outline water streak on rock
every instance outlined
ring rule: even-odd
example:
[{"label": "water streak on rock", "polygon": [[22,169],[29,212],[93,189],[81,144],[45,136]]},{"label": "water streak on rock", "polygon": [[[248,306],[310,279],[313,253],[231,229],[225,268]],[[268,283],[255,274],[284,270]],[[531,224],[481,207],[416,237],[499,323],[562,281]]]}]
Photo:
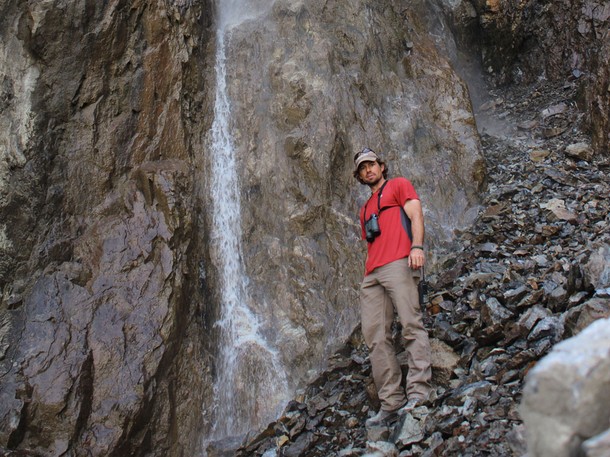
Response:
[{"label": "water streak on rock", "polygon": [[[276,350],[263,338],[260,320],[249,306],[248,279],[242,260],[240,187],[237,169],[236,150],[230,127],[231,107],[227,87],[227,51],[232,27],[255,16],[251,3],[234,1],[219,4],[219,25],[217,35],[216,78],[217,83],[212,136],[211,193],[213,202],[212,255],[220,274],[221,319],[215,324],[221,328],[220,350],[215,389],[216,404],[212,439],[219,439],[242,434],[259,424],[276,416],[288,397],[286,377]],[[245,11],[244,15],[238,15],[235,11]]]}]

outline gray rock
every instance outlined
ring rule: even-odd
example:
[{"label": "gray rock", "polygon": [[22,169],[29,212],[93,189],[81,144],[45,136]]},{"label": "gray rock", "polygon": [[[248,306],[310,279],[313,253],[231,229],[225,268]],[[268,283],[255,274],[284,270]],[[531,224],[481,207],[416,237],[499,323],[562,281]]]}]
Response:
[{"label": "gray rock", "polygon": [[489,326],[500,324],[504,322],[509,319],[513,315],[510,311],[500,304],[500,302],[496,298],[492,297],[485,301],[485,303],[481,310],[481,317],[484,323]]},{"label": "gray rock", "polygon": [[610,408],[610,400],[606,394],[610,379],[610,319],[603,319],[595,322],[577,336],[564,341],[555,346],[550,354],[539,362],[528,374],[520,410],[524,420],[527,431],[528,454],[534,457],[551,455],[559,457],[573,455],[579,451],[583,441],[601,433],[609,427],[610,421],[607,412]]},{"label": "gray rock", "polygon": [[581,305],[566,313],[566,325],[570,324],[570,329],[571,335],[576,335],[596,320],[610,317],[610,299],[598,298],[592,298]]},{"label": "gray rock", "polygon": [[366,456],[373,457],[398,457],[398,450],[394,444],[385,441],[367,442],[367,452]]},{"label": "gray rock", "polygon": [[433,338],[430,341],[432,353],[432,367],[434,380],[436,385],[447,386],[454,373],[454,372],[458,365],[460,358],[453,350],[450,346],[437,339]]},{"label": "gray rock", "polygon": [[591,246],[591,254],[588,261],[584,267],[585,276],[590,284],[597,289],[604,289],[610,287],[610,262],[607,260],[610,259],[610,244],[601,242],[599,242]]},{"label": "gray rock", "polygon": [[417,419],[411,414],[406,414],[401,424],[396,440],[399,443],[403,446],[411,445],[411,444],[420,442],[424,439],[423,426],[422,421]]},{"label": "gray rock", "polygon": [[551,312],[545,308],[539,305],[536,305],[528,310],[520,316],[518,323],[529,331],[531,331],[538,322],[546,318],[551,316]]},{"label": "gray rock", "polygon": [[233,278],[223,277],[222,256],[212,249],[214,238],[225,230],[213,224],[221,204],[212,198],[214,183],[211,164],[221,161],[211,146],[218,79],[214,69],[218,20],[225,21],[224,6],[238,3],[182,0],[161,3],[142,0],[125,9],[115,3],[60,0],[52,3],[0,1],[0,284],[2,298],[0,444],[61,455],[87,447],[92,456],[141,451],[163,456],[178,452],[195,455],[218,421],[219,403],[243,405],[230,415],[237,434],[273,419],[289,395],[280,375],[288,376],[292,390],[302,386],[324,367],[328,353],[351,334],[358,322],[356,285],[363,275],[357,211],[368,192],[352,179],[353,153],[367,145],[379,151],[392,167],[392,174],[409,176],[426,202],[428,234],[440,246],[451,241],[453,229],[472,224],[486,173],[468,88],[450,63],[456,43],[447,26],[438,45],[431,44],[427,19],[446,17],[424,2],[406,10],[390,1],[371,9],[366,2],[285,1],[257,2],[237,11],[247,15],[229,20],[231,31],[226,40],[227,95],[231,102],[231,127],[241,208],[236,220],[239,262],[251,315],[261,318],[260,333],[272,350],[246,350],[233,382],[219,383],[236,389],[219,402],[213,384],[224,371],[218,349],[230,338],[219,334],[223,290],[239,290]]},{"label": "gray rock", "polygon": [[[241,208],[238,232],[251,305],[291,384],[298,391],[279,418],[275,412],[279,401],[252,380],[254,375],[271,380],[270,389],[284,383],[267,373],[270,351],[248,359],[237,383],[237,403],[247,396],[253,403],[232,417],[257,429],[268,419],[272,422],[258,436],[234,437],[209,444],[216,454],[232,455],[241,442],[243,455],[286,454],[333,455],[341,449],[364,453],[366,435],[363,424],[368,412],[377,408],[367,354],[357,333],[357,290],[363,258],[355,212],[368,195],[351,178],[352,153],[364,145],[378,147],[391,164],[391,175],[403,174],[413,179],[425,205],[429,263],[440,305],[426,310],[426,325],[461,358],[428,413],[422,442],[399,448],[400,455],[521,455],[515,400],[521,392],[523,378],[557,341],[603,315],[610,288],[606,282],[610,185],[607,170],[610,92],[605,64],[610,58],[610,44],[598,33],[607,29],[608,10],[595,1],[548,3],[547,8],[510,0],[468,2],[457,0],[370,3],[278,0],[257,3],[227,40],[227,66]],[[218,258],[210,248],[217,202],[211,199],[211,134],[217,78],[213,66],[217,47],[214,9],[210,1],[134,2],[127,8],[116,2],[25,2],[1,0],[0,9],[0,317],[0,454],[9,456],[64,455],[200,455],[203,440],[215,424],[215,382],[218,372],[220,296],[227,289]],[[472,51],[471,62],[483,59],[485,76],[459,59]],[[495,296],[514,316],[495,319]],[[348,338],[351,344],[327,362],[327,355]],[[572,145],[591,144],[591,156]],[[475,222],[479,202],[487,209]],[[485,87],[481,78],[503,84]]]},{"label": "gray rock", "polygon": [[567,146],[565,150],[566,154],[572,157],[582,160],[590,161],[592,158],[594,153],[591,147],[591,145],[585,142],[581,142],[579,143],[574,143]]},{"label": "gray rock", "polygon": [[564,329],[563,321],[558,316],[548,316],[539,321],[531,330],[528,336],[528,340],[538,340],[549,337],[554,342],[558,342],[563,335]]}]

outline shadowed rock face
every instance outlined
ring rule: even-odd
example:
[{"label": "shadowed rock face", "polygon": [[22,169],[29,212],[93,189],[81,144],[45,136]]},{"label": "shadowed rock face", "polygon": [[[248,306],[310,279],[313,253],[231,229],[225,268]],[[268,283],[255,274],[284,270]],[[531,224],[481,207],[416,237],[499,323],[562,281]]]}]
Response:
[{"label": "shadowed rock face", "polygon": [[[198,234],[192,136],[206,127],[202,79],[210,13],[210,6],[164,5],[153,2],[0,2],[2,26],[0,69],[2,96],[0,158],[0,286],[3,290],[1,322],[0,446],[29,448],[51,456],[88,449],[95,455],[127,454],[137,449],[155,448],[160,452],[173,444],[167,437],[179,421],[194,429],[200,417],[185,409],[185,397],[201,406],[210,380],[203,326],[190,328],[187,323],[203,317],[196,265],[204,255],[188,257],[188,248],[198,252],[203,242]],[[197,358],[187,358],[186,353],[198,354]]]},{"label": "shadowed rock face", "polygon": [[[212,391],[218,351],[219,272],[208,248],[214,205],[210,197],[210,133],[214,101],[215,24],[212,1],[169,0],[28,2],[0,0],[0,353],[0,447],[34,450],[49,456],[88,451],[91,455],[193,455],[214,421]],[[474,218],[485,176],[468,90],[454,69],[460,55],[455,43],[466,42],[475,30],[483,33],[484,60],[505,83],[520,70],[526,79],[560,77],[567,69],[585,72],[592,88],[582,96],[590,110],[598,150],[607,144],[607,51],[607,11],[594,2],[552,2],[548,8],[533,2],[372,2],[276,0],[255,17],[232,27],[227,36],[227,81],[240,182],[243,260],[253,309],[263,323],[262,332],[279,352],[292,389],[303,386],[358,322],[357,287],[362,272],[363,250],[355,213],[369,193],[352,178],[352,155],[366,145],[380,152],[389,163],[391,174],[411,178],[425,203],[429,245],[438,256],[456,228],[465,229]],[[562,38],[563,23],[579,25],[573,39]],[[570,45],[576,64],[560,51],[564,42]],[[545,56],[544,72],[536,73],[538,57]],[[551,35],[541,35],[545,25],[552,22]],[[446,23],[444,11],[456,24]]]},{"label": "shadowed rock face", "polygon": [[[607,2],[596,0],[558,0],[550,2],[511,0],[472,0],[472,5],[476,11],[480,25],[478,43],[471,42],[475,45],[482,44],[481,50],[484,69],[500,84],[517,84],[530,83],[538,79],[558,80],[577,79],[581,88],[581,104],[584,112],[588,113],[588,123],[592,132],[593,144],[599,154],[607,156],[610,148],[608,109],[610,98],[608,87],[610,76],[607,63],[610,56],[610,35],[608,25],[610,21],[610,7]],[[467,24],[471,16],[465,15],[455,15],[463,24]],[[463,11],[469,2],[457,2],[461,6],[456,11]]]}]

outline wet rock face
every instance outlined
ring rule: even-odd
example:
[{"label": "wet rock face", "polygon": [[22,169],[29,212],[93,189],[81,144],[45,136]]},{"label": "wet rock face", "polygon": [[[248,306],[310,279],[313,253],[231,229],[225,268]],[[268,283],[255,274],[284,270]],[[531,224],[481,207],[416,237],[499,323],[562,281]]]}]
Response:
[{"label": "wet rock face", "polygon": [[[197,455],[202,437],[211,427],[219,308],[218,274],[208,248],[211,221],[209,133],[213,117],[215,43],[212,1],[172,0],[27,2],[0,0],[0,447],[45,455],[141,455]],[[299,386],[317,372],[331,348],[350,334],[358,319],[356,300],[364,256],[355,213],[368,194],[351,176],[353,153],[365,145],[380,151],[394,174],[411,178],[425,203],[429,240],[438,264],[456,228],[466,229],[474,219],[486,175],[467,89],[452,68],[457,51],[442,9],[438,4],[416,0],[403,9],[393,2],[300,1],[276,0],[257,19],[239,25],[230,33],[228,78],[241,189],[243,254],[254,310],[265,323],[265,332],[280,351],[292,385]],[[604,179],[594,174],[594,185],[576,200],[550,192],[539,208],[520,209],[516,232],[533,218],[531,246],[522,246],[524,233],[515,233],[509,253],[492,235],[507,198],[524,205],[530,193],[543,193],[535,181],[493,189],[488,217],[467,242],[484,260],[453,252],[434,315],[438,375],[452,399],[426,427],[422,439],[439,446],[439,434],[456,434],[443,448],[451,451],[464,448],[458,439],[483,420],[468,394],[494,392],[489,378],[507,383],[481,407],[498,418],[488,436],[502,436],[505,418],[513,426],[515,408],[504,397],[518,391],[523,367],[547,351],[551,344],[605,313],[605,296],[589,300],[592,287],[604,289],[605,267],[594,260],[608,251],[599,214],[607,208],[601,196],[584,203],[593,193],[608,194]],[[363,395],[326,400],[317,394],[348,384],[370,391],[361,345],[350,359],[365,372],[310,388],[315,404],[291,403],[290,434],[296,456],[314,442],[316,427],[346,421],[354,432],[340,435],[339,445],[362,439]],[[576,208],[598,224],[599,244],[587,250],[592,264],[582,273],[567,259],[556,260],[549,236],[584,236],[573,227],[584,220]],[[565,152],[575,158],[559,171],[548,162],[540,179],[553,186],[574,186],[574,174],[593,172],[581,163],[591,148],[577,143]],[[469,33],[482,7],[463,4],[456,7]],[[325,418],[325,406],[349,402],[339,418]],[[457,409],[471,419],[468,426],[453,421]],[[510,268],[488,257],[515,256]],[[500,371],[497,364],[515,356],[509,369]],[[542,161],[558,159],[538,150],[534,156]],[[493,172],[508,173],[513,165],[504,163]],[[503,352],[489,347],[506,337]],[[537,268],[544,272],[530,279],[525,272]],[[490,165],[503,156],[490,154]]]}]

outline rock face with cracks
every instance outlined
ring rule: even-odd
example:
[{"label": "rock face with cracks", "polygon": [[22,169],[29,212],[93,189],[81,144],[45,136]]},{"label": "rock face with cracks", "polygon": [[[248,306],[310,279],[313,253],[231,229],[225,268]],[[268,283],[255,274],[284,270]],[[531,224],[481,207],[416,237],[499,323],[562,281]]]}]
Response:
[{"label": "rock face with cracks", "polygon": [[[212,2],[144,0],[29,2],[1,0],[0,9],[0,285],[2,289],[0,363],[0,446],[52,455],[195,455],[215,420],[214,385],[219,336],[221,272],[209,249],[216,203],[210,198],[211,128],[214,117],[217,9]],[[364,146],[376,148],[393,165],[392,173],[410,176],[426,201],[432,241],[439,247],[448,241],[454,227],[467,227],[476,212],[478,189],[483,186],[484,167],[466,84],[454,73],[447,56],[432,43],[420,18],[426,3],[413,10],[387,2],[277,1],[226,32],[227,89],[231,105],[231,123],[242,205],[239,231],[252,311],[259,316],[270,345],[281,349],[281,361],[292,390],[312,378],[335,346],[347,337],[357,323],[356,288],[363,267],[356,213],[367,194],[351,177],[353,153]]]},{"label": "rock face with cracks", "polygon": [[[501,136],[483,135],[484,152],[489,161],[488,189],[482,200],[485,207],[473,227],[456,237],[455,251],[430,278],[431,290],[425,320],[431,338],[433,383],[437,397],[395,421],[367,428],[365,420],[375,414],[380,405],[371,377],[369,356],[359,331],[329,361],[329,368],[289,403],[283,414],[257,436],[244,442],[237,452],[239,456],[417,456],[448,455],[505,457],[571,455],[601,456],[608,453],[607,364],[610,294],[607,270],[610,260],[599,256],[610,244],[610,186],[609,163],[590,164],[565,153],[571,145],[586,141],[576,122],[570,134],[541,139],[536,132],[519,130],[517,126],[576,94],[574,87],[566,94],[563,82],[557,86],[538,83],[532,86],[490,91],[490,98],[508,100],[487,114],[507,128]],[[394,333],[399,362],[408,369],[398,326]],[[549,211],[549,206],[570,211]],[[531,92],[540,95],[531,101]]]},{"label": "rock face with cracks", "polygon": [[[217,376],[221,274],[209,248],[216,202],[210,199],[211,128],[214,117],[217,6],[210,0],[0,1],[0,432],[0,449],[42,455],[196,455],[215,420],[213,383]],[[571,154],[603,155],[607,128],[606,11],[590,1],[563,7],[565,2],[455,1],[370,2],[277,0],[227,32],[227,83],[242,205],[239,231],[252,308],[264,324],[262,332],[279,351],[291,388],[298,389],[316,376],[329,354],[352,333],[358,319],[356,299],[364,254],[355,213],[368,194],[352,178],[352,155],[365,145],[381,152],[395,174],[412,179],[426,207],[431,266],[439,264],[456,233],[466,231],[477,214],[486,174],[472,104],[474,84],[459,77],[463,58],[477,60],[464,45],[478,40],[483,58],[548,56],[545,77],[558,80],[568,67],[584,95],[572,99],[589,106],[595,137],[591,148],[572,147]],[[510,318],[501,301],[482,300],[490,340]],[[534,307],[523,320],[541,336],[558,330],[548,310]],[[495,46],[506,41],[521,43],[531,36],[540,37],[550,17],[577,26],[579,35],[558,32],[574,28],[559,27],[532,46]],[[544,284],[552,313],[565,306],[563,290],[574,291],[571,275],[564,283]],[[545,131],[562,135],[574,107],[545,116]],[[583,58],[571,67],[553,65],[555,45]],[[455,355],[448,351],[439,361],[446,383],[451,380]],[[592,303],[577,324],[583,326],[605,310]],[[445,345],[463,341],[438,319]],[[484,281],[485,270],[465,279],[470,287]],[[490,66],[497,81],[508,82],[502,66]],[[533,81],[538,75],[526,64],[521,72]],[[540,237],[555,229],[550,223],[540,225]],[[545,208],[561,219],[565,214],[555,206]],[[570,179],[549,169],[549,179]],[[509,29],[506,19],[520,19]],[[490,243],[481,252],[494,251]]]}]

